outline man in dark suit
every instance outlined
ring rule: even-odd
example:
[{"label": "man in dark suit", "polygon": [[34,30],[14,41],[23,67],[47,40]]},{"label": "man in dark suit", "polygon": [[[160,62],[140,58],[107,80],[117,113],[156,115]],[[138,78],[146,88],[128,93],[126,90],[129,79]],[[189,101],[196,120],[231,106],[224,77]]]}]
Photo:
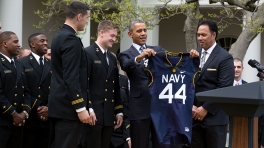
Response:
[{"label": "man in dark suit", "polygon": [[245,81],[241,78],[242,74],[242,73],[244,69],[242,61],[238,58],[234,58],[234,71],[235,69],[234,81],[233,86],[240,85],[247,83],[246,81]]},{"label": "man in dark suit", "polygon": [[128,106],[129,102],[128,101],[129,95],[129,91],[128,80],[127,76],[119,74],[120,92],[120,97],[122,101],[123,105],[123,110],[124,120],[122,125],[121,128],[119,128],[113,131],[112,134],[110,148],[131,148],[130,131],[129,133],[130,127],[130,122],[128,116],[129,111]]},{"label": "man in dark suit", "polygon": [[[200,65],[201,71],[197,80],[195,89],[196,93],[210,90],[225,87],[232,86],[234,81],[234,65],[232,56],[223,48],[216,44],[216,40],[218,32],[217,24],[215,22],[208,20],[204,20],[199,23],[197,34],[198,41],[201,48],[198,50],[200,57]],[[224,112],[216,103],[210,102],[200,102],[195,98],[193,109],[193,128],[191,148],[201,148],[205,147],[210,148],[221,148],[225,147],[227,130],[227,125],[229,122],[229,118]]]},{"label": "man in dark suit", "polygon": [[132,147],[137,148],[148,148],[150,131],[152,135],[152,144],[153,148],[162,147],[159,143],[152,122],[150,115],[150,105],[151,97],[148,86],[149,76],[144,72],[144,68],[146,65],[148,60],[144,59],[151,56],[155,56],[156,52],[164,51],[163,47],[157,46],[150,46],[146,45],[147,35],[147,29],[145,23],[141,20],[135,20],[130,23],[128,35],[133,39],[133,45],[129,49],[119,54],[119,59],[121,68],[126,72],[130,81],[130,87],[129,110],[130,128],[130,132]]},{"label": "man in dark suit", "polygon": [[34,33],[28,38],[28,42],[32,52],[27,56],[24,57],[17,60],[19,62],[23,65],[27,79],[28,86],[31,92],[31,101],[32,107],[31,105],[32,110],[31,111],[30,116],[25,125],[24,132],[23,148],[47,148],[49,140],[49,131],[48,112],[48,106],[47,108],[49,91],[50,90],[51,68],[50,61],[45,58],[44,59],[44,55],[47,51],[47,39],[45,35],[41,33]]},{"label": "man in dark suit", "polygon": [[51,45],[52,51],[52,57],[51,66],[52,68],[51,85],[50,93],[48,101],[49,113],[49,120],[51,120],[50,147],[53,148],[72,148],[77,147],[78,141],[80,137],[83,123],[90,123],[90,117],[86,108],[87,104],[87,63],[83,46],[80,38],[76,35],[77,31],[82,31],[88,22],[89,14],[89,7],[83,3],[78,1],[74,1],[68,5],[65,11],[66,17],[65,23],[54,37]]},{"label": "man in dark suit", "polygon": [[31,111],[30,92],[28,88],[26,77],[24,73],[22,65],[14,60],[14,57],[18,55],[20,45],[18,38],[15,33],[8,31],[0,33],[0,112],[1,110],[0,119],[0,148],[21,148],[23,141],[23,127],[25,120],[29,117],[28,113]]},{"label": "man in dark suit", "polygon": [[88,86],[89,90],[88,95],[90,105],[89,110],[92,122],[92,125],[85,125],[82,135],[82,148],[109,148],[113,126],[115,123],[115,115],[116,117],[116,124],[115,129],[120,127],[123,121],[123,112],[122,114],[123,106],[120,98],[119,79],[117,63],[115,56],[108,52],[108,48],[111,48],[117,37],[118,27],[112,22],[107,20],[99,23],[98,28],[98,36],[96,42],[90,46],[84,49],[87,55],[88,65]]}]

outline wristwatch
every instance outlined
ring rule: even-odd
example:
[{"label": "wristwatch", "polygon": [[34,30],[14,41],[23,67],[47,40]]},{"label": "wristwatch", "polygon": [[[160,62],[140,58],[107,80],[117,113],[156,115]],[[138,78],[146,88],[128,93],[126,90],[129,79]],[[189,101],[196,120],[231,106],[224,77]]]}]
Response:
[{"label": "wristwatch", "polygon": [[27,120],[29,117],[29,113],[28,115],[27,111],[23,110],[23,113],[25,113],[26,117]]}]

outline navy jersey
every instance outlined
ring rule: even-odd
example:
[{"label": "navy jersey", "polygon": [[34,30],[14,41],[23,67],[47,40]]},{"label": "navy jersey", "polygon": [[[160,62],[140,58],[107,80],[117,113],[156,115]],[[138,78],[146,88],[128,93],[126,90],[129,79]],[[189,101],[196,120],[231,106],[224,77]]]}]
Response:
[{"label": "navy jersey", "polygon": [[151,117],[160,143],[166,144],[170,144],[170,136],[174,139],[174,144],[190,144],[191,140],[192,128],[192,109],[194,98],[195,93],[194,86],[194,79],[196,72],[195,64],[194,60],[189,57],[191,55],[188,53],[179,53],[165,52],[161,52],[156,54],[156,56],[149,58],[148,62],[145,66],[147,67],[146,71],[148,71],[150,77],[150,81],[149,85],[150,93],[152,97],[151,102]]}]

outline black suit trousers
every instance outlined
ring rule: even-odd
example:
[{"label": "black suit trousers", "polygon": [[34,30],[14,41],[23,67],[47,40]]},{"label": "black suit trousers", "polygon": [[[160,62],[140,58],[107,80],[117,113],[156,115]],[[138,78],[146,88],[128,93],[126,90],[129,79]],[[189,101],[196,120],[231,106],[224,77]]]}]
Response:
[{"label": "black suit trousers", "polygon": [[201,122],[197,122],[193,124],[192,131],[192,137],[191,148],[225,148],[227,131],[227,125],[215,125],[209,126],[205,125]]},{"label": "black suit trousers", "polygon": [[79,120],[70,120],[54,118],[49,118],[51,122],[50,129],[50,135],[49,148],[77,148],[79,138],[80,138],[81,133],[83,125]]},{"label": "black suit trousers", "polygon": [[150,133],[151,131],[152,148],[170,148],[170,146],[168,145],[164,145],[159,143],[154,127],[152,123],[151,117],[146,119],[138,120],[131,120],[130,123],[130,134],[131,138],[132,148],[148,148],[149,146],[149,139]]},{"label": "black suit trousers", "polygon": [[0,126],[0,148],[22,148],[23,138],[23,127],[11,126],[6,127],[4,126]]},{"label": "black suit trousers", "polygon": [[36,127],[26,126],[24,127],[23,142],[23,148],[48,148],[49,138],[50,132],[50,128],[48,127],[41,127],[40,125]]},{"label": "black suit trousers", "polygon": [[82,148],[109,148],[110,143],[111,139],[112,132],[113,130],[113,126],[105,126],[98,124],[94,125],[96,126],[86,125],[85,124],[82,133],[81,140]]}]

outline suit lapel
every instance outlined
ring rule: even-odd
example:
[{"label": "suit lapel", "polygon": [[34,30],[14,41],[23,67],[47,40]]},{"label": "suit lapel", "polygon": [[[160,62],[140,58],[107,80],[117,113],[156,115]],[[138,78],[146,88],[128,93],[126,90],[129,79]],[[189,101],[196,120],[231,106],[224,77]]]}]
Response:
[{"label": "suit lapel", "polygon": [[[204,70],[205,72],[207,68],[210,63],[214,60],[217,55],[219,51],[219,47],[220,46],[216,45],[212,52],[209,56],[204,65],[200,74],[200,77],[204,72]],[[201,50],[200,53],[199,55],[201,55]],[[199,57],[200,59],[202,58],[200,57]]]},{"label": "suit lapel", "polygon": [[135,57],[139,55],[139,53],[137,49],[132,45],[130,48],[129,52]]},{"label": "suit lapel", "polygon": [[115,59],[113,58],[113,54],[112,56],[111,54],[108,50],[107,53],[108,51],[108,57],[109,63],[108,70],[107,79],[109,77],[113,69],[113,65],[114,67],[113,62]]},{"label": "suit lapel", "polygon": [[108,67],[108,66],[105,55],[103,54],[101,50],[96,43],[93,44],[96,54],[103,64],[107,71]]},{"label": "suit lapel", "polygon": [[28,55],[29,59],[29,62],[34,69],[35,69],[40,76],[42,73],[41,67],[40,66],[32,54],[30,53],[29,57]]},{"label": "suit lapel", "polygon": [[4,65],[10,70],[11,70],[15,77],[17,74],[16,68],[5,58],[2,54],[0,54],[1,60],[3,64]]},{"label": "suit lapel", "polygon": [[50,71],[50,64],[46,58],[44,58],[44,64],[43,71],[41,76],[40,85],[42,83]]}]

